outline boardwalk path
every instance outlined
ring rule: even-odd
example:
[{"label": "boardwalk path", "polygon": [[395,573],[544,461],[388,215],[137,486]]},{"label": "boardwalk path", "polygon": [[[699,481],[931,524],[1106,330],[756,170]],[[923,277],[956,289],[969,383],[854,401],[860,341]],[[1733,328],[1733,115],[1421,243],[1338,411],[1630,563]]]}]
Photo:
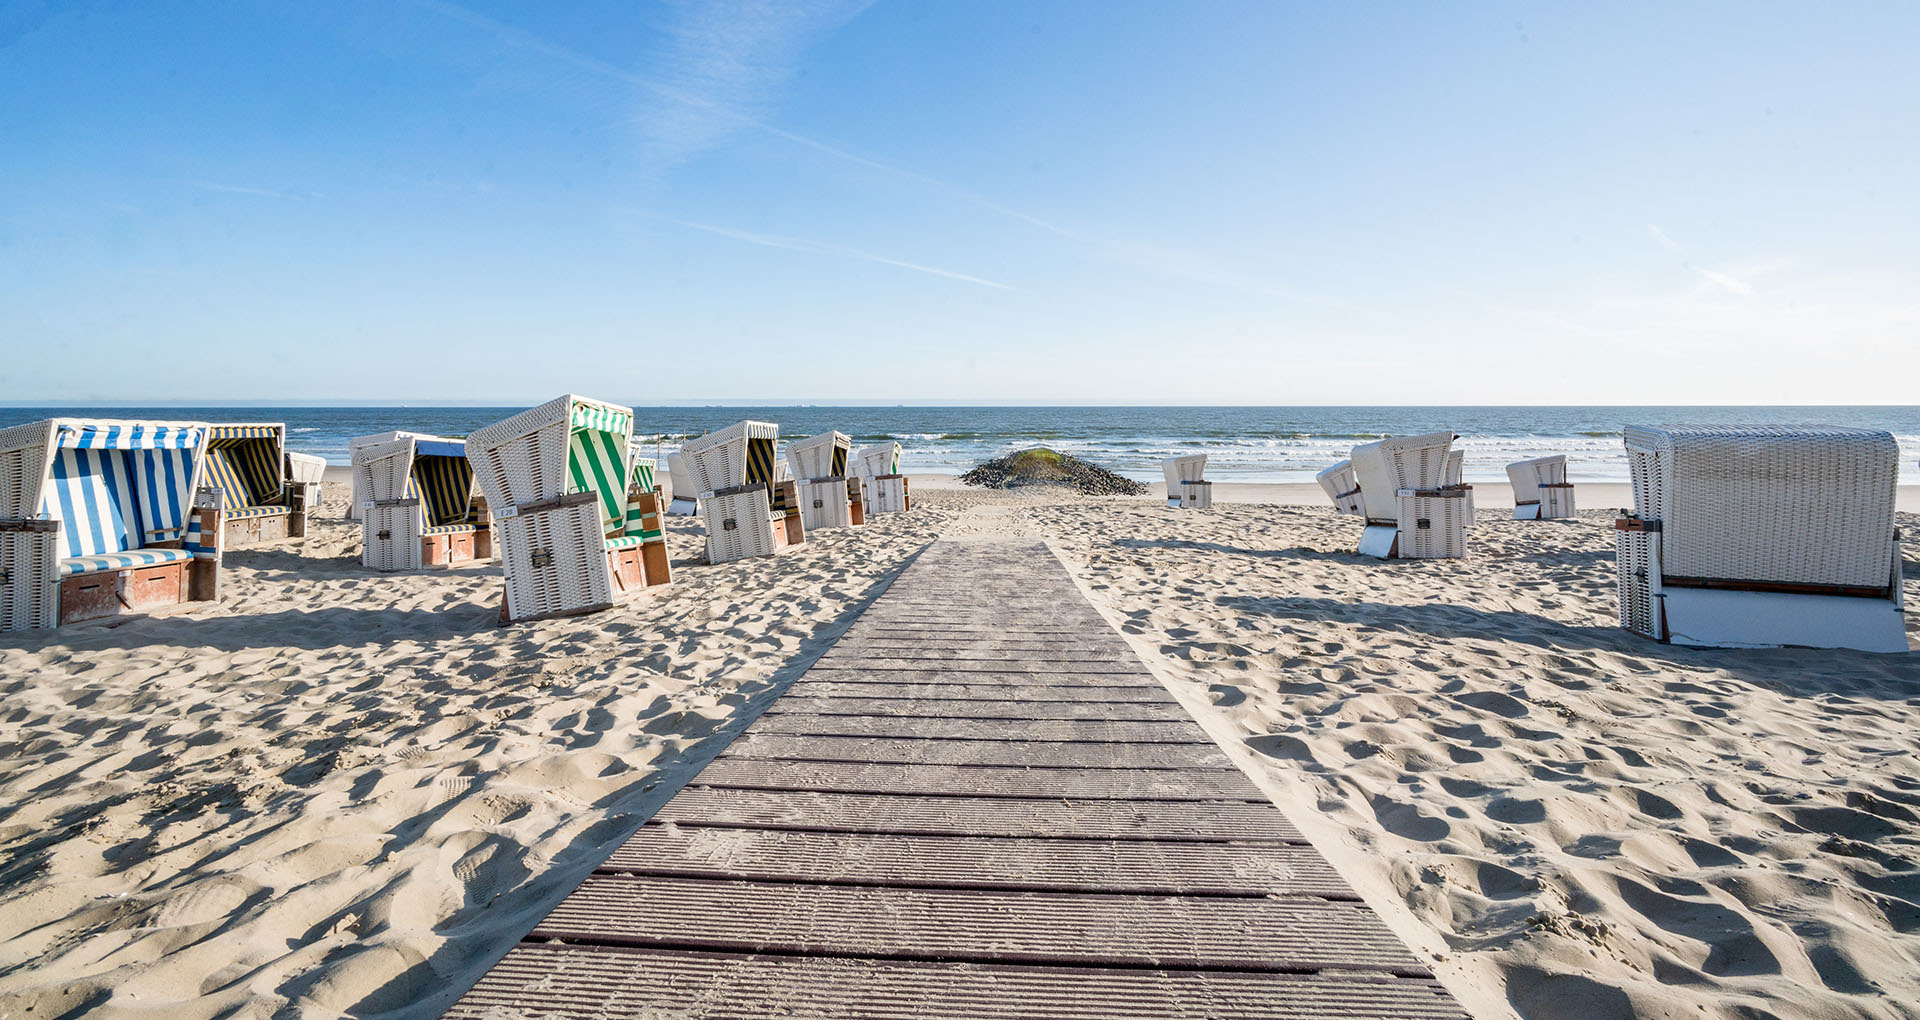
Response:
[{"label": "boardwalk path", "polygon": [[1040,542],[945,540],[928,549],[805,676],[528,935],[446,1015],[458,1018],[865,1016],[869,1017],[1463,1017],[1458,1006],[1271,804],[1232,765],[1085,600],[1053,554]]}]

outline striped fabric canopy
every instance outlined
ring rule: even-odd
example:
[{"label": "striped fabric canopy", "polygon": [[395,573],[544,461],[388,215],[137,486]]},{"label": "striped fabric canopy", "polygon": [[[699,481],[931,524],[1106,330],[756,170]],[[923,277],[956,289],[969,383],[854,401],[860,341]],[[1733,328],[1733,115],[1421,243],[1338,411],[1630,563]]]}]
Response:
[{"label": "striped fabric canopy", "polygon": [[148,543],[179,538],[186,528],[191,502],[195,447],[137,447],[129,449],[64,446],[55,453],[48,487],[43,498],[42,514],[64,522],[61,531],[62,557],[94,556],[142,548]]},{"label": "striped fabric canopy", "polygon": [[207,436],[205,427],[134,424],[63,424],[59,428],[55,446],[65,449],[106,449],[113,450],[190,449],[202,446]]},{"label": "striped fabric canopy", "polygon": [[612,534],[624,527],[629,463],[628,445],[632,424],[631,414],[602,405],[575,401],[570,411],[568,473],[570,493],[593,492],[599,496],[604,533]]},{"label": "striped fabric canopy", "polygon": [[[463,456],[417,453],[408,483],[409,495],[422,497],[429,527],[442,527],[465,523],[470,517],[473,473],[471,465]],[[429,444],[421,443],[423,450]]]},{"label": "striped fabric canopy", "polygon": [[283,426],[275,424],[228,424],[210,426],[207,439],[207,483],[222,489],[223,509],[232,510],[246,507],[278,505],[284,498]]}]

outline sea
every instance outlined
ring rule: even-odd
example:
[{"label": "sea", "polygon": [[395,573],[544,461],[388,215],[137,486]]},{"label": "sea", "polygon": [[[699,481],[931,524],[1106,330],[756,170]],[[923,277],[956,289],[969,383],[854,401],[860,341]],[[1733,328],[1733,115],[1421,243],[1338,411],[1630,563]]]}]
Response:
[{"label": "sea", "polygon": [[[836,429],[852,436],[857,445],[898,440],[909,473],[958,473],[1008,452],[1041,444],[1146,482],[1161,478],[1160,460],[1178,454],[1206,452],[1208,477],[1222,482],[1310,482],[1315,472],[1346,457],[1354,445],[1387,436],[1453,430],[1466,451],[1465,474],[1468,481],[1505,481],[1504,465],[1523,458],[1565,453],[1573,481],[1624,481],[1628,477],[1619,430],[1626,424],[1716,423],[1821,424],[1884,429],[1896,435],[1902,447],[1902,481],[1920,483],[1920,406],[1526,406],[1178,407],[1168,406],[722,406],[635,407],[641,455],[662,458],[683,440],[746,418],[776,422],[787,440]],[[350,437],[398,429],[460,437],[523,409],[506,407],[404,406],[260,406],[224,407],[0,407],[0,427],[56,416],[286,422],[289,448],[345,465]]]}]

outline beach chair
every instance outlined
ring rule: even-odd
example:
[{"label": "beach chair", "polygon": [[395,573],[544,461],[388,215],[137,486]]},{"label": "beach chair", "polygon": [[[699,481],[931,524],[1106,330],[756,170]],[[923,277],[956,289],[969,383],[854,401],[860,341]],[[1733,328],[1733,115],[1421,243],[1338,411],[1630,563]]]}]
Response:
[{"label": "beach chair", "polygon": [[680,452],[690,486],[698,501],[698,512],[706,527],[708,561],[717,564],[747,557],[769,555],[804,541],[804,529],[794,482],[779,482],[775,451],[779,429],[775,423],[744,421],[686,442]]},{"label": "beach chair", "polygon": [[1316,480],[1327,494],[1339,514],[1365,516],[1365,506],[1360,497],[1360,490],[1351,459],[1340,462],[1317,473]]},{"label": "beach chair", "polygon": [[626,407],[568,394],[471,434],[466,441],[466,455],[492,518],[492,539],[506,579],[502,621],[511,622],[588,613],[613,607],[617,599],[670,581],[663,532],[645,529],[646,513],[630,501],[632,411]]},{"label": "beach chair", "polygon": [[1203,453],[1172,457],[1163,461],[1163,471],[1166,481],[1166,505],[1171,508],[1209,508],[1211,504],[1211,483],[1202,479],[1208,455]]},{"label": "beach chair", "polygon": [[864,501],[855,497],[859,484],[849,485],[849,462],[851,451],[851,437],[837,430],[787,444],[786,455],[793,476],[798,480],[797,494],[804,529],[809,532],[817,528],[850,527],[864,522]]},{"label": "beach chair", "polygon": [[1566,481],[1566,455],[1553,455],[1511,463],[1506,467],[1515,500],[1514,520],[1562,519],[1576,517],[1573,486]]},{"label": "beach chair", "polygon": [[1452,455],[1453,433],[1443,432],[1424,435],[1392,438],[1352,448],[1351,463],[1366,521],[1358,552],[1382,558],[1433,558],[1465,556],[1466,532],[1472,513],[1472,488],[1457,482],[1449,484],[1449,475],[1460,470]]},{"label": "beach chair", "polygon": [[854,468],[864,490],[865,513],[872,514],[906,511],[910,506],[907,476],[899,472],[901,446],[897,441],[865,447],[855,453]]},{"label": "beach chair", "polygon": [[686,516],[696,515],[698,511],[697,495],[692,484],[689,471],[685,466],[680,454],[676,452],[667,455],[669,478],[672,484],[672,497],[668,509],[669,513]]},{"label": "beach chair", "polygon": [[368,495],[361,512],[363,524],[363,566],[382,571],[410,570],[492,558],[491,532],[484,501],[475,497],[473,469],[466,456],[466,442],[412,434],[404,438],[354,450],[356,487]]},{"label": "beach chair", "polygon": [[[405,438],[437,438],[428,434],[406,431],[390,431],[349,439],[348,446],[350,464],[356,463],[355,453],[359,448],[381,445]],[[360,507],[370,499],[364,486],[360,471],[354,470],[353,475],[354,488],[347,516],[351,520],[360,520]]]},{"label": "beach chair", "polygon": [[38,629],[218,597],[221,535],[218,506],[198,486],[204,471],[209,427],[206,423],[70,419],[51,419],[0,430],[0,630]]},{"label": "beach chair", "polygon": [[224,550],[260,545],[291,538],[305,537],[309,507],[317,504],[319,483],[291,483],[287,473],[284,423],[247,423],[210,425],[205,452],[204,485],[219,491]]},{"label": "beach chair", "polygon": [[1658,427],[1628,426],[1623,435],[1634,490],[1635,512],[1616,521],[1616,575],[1621,626],[1647,637],[1678,644],[1719,647],[1844,647],[1876,652],[1906,652],[1900,552],[1895,520],[1899,446],[1888,432],[1846,428],[1698,425]]}]

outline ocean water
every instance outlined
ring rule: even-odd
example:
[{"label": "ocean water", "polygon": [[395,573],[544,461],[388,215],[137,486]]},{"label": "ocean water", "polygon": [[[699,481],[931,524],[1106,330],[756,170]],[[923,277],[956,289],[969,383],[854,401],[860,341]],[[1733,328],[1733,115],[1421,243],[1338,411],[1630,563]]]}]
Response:
[{"label": "ocean water", "polygon": [[[1351,446],[1377,438],[1450,429],[1462,436],[1468,480],[1505,481],[1504,465],[1516,459],[1566,453],[1574,481],[1625,481],[1627,473],[1619,435],[1622,425],[1689,422],[1841,425],[1885,429],[1901,442],[1903,481],[1920,483],[1920,406],[1774,407],[1119,407],[722,406],[635,408],[642,446],[670,452],[683,439],[747,418],[778,422],[787,440],[835,429],[851,434],[858,445],[894,439],[902,443],[907,471],[952,474],[1015,449],[1041,444],[1089,460],[1138,480],[1159,480],[1159,460],[1179,453],[1206,452],[1209,479],[1245,482],[1305,482],[1318,470],[1347,456]],[[398,428],[458,437],[522,409],[493,407],[258,407],[78,408],[0,407],[0,427],[52,416],[141,417],[218,421],[286,421],[289,447],[345,464],[349,438]]]}]

